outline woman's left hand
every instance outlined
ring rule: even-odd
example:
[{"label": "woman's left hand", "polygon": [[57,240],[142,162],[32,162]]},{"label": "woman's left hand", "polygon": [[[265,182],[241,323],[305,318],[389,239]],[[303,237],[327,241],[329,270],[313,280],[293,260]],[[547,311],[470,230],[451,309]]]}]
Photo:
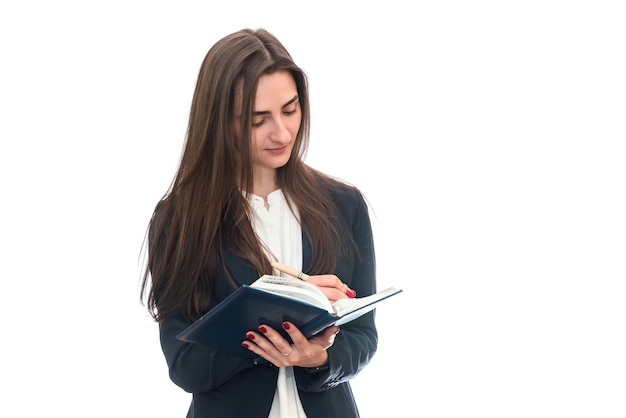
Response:
[{"label": "woman's left hand", "polygon": [[306,281],[317,286],[325,295],[332,304],[338,300],[346,298],[353,298],[356,296],[356,292],[345,284],[334,274],[326,274],[322,275],[316,275],[308,276]]},{"label": "woman's left hand", "polygon": [[307,340],[297,327],[292,322],[283,322],[282,326],[293,341],[292,345],[275,330],[267,325],[260,325],[257,331],[248,331],[246,335],[247,339],[241,344],[278,367],[285,366],[297,366],[310,368],[322,366],[327,363],[328,357],[327,350],[334,342],[335,337],[339,330],[338,326],[331,326]]}]

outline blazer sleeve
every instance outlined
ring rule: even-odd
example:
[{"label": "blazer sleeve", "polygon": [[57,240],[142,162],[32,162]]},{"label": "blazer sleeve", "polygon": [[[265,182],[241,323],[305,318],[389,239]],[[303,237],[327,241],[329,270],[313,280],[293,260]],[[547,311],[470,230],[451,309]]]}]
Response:
[{"label": "blazer sleeve", "polygon": [[[258,372],[258,368],[263,366],[255,365],[254,360],[200,344],[190,343],[179,340],[175,337],[191,324],[179,317],[165,320],[160,325],[160,337],[161,345],[169,370],[170,377],[173,382],[186,391],[191,393],[208,392],[229,381],[237,381],[245,375],[250,373],[254,374]],[[232,291],[223,269],[218,268],[217,280],[211,307],[229,295]],[[236,272],[241,277],[251,280],[257,274],[254,270],[242,264]],[[242,335],[242,342],[246,337]]]},{"label": "blazer sleeve", "polygon": [[193,393],[210,391],[250,368],[255,366],[251,359],[233,355],[201,344],[195,344],[181,341],[176,338],[177,334],[185,329],[189,324],[180,319],[174,318],[165,321],[159,325],[161,345],[169,370],[170,377],[173,382],[187,392]]},{"label": "blazer sleeve", "polygon": [[[323,391],[334,387],[355,377],[371,360],[377,349],[378,336],[375,324],[375,310],[355,320],[343,325],[336,337],[334,343],[328,350],[328,362],[324,367],[314,369],[300,368],[295,368],[296,377],[301,390],[308,391]],[[355,189],[350,189],[337,200],[340,211],[349,226],[358,249],[359,255],[351,260],[342,259],[338,263],[335,274],[345,283],[357,292],[357,297],[370,295],[376,292],[376,267],[372,228],[366,203],[360,192]]]}]

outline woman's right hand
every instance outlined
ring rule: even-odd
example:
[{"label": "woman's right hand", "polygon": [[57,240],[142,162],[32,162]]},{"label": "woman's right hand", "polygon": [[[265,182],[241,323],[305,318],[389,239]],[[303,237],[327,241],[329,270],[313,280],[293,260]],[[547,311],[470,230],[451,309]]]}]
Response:
[{"label": "woman's right hand", "polygon": [[285,322],[281,326],[289,335],[294,344],[291,344],[274,329],[264,324],[260,325],[257,330],[251,330],[246,333],[246,340],[242,342],[242,346],[269,361],[277,367],[288,366],[297,366],[310,368],[323,366],[328,360],[328,354],[326,350],[333,345],[336,336],[340,329],[337,325],[330,326],[308,340],[293,323]]}]

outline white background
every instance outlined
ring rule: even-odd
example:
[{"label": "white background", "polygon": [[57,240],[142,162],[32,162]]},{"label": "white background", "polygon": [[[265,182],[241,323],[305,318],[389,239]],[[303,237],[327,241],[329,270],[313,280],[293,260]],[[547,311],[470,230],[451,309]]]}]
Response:
[{"label": "white background", "polygon": [[222,36],[245,27],[265,27],[278,36],[310,77],[313,131],[307,163],[360,186],[372,205],[378,260],[379,287],[400,286],[405,292],[378,310],[379,351],[368,367],[352,383],[363,417],[626,417],[626,262],[626,154],[624,150],[626,105],[626,16],[615,1],[450,1],[416,2],[391,0],[382,2],[174,1],[6,1],[0,7],[0,170],[2,189],[0,232],[2,398],[0,412],[2,417],[184,417],[190,397],[169,381],[155,326],[139,302],[140,248],[152,208],[168,187],[179,160],[196,73],[208,48]]}]

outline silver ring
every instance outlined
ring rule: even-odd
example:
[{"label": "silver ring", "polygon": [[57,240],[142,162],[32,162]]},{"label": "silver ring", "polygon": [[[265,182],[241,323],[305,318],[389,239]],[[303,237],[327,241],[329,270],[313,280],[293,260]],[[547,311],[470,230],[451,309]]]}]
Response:
[{"label": "silver ring", "polygon": [[292,351],[292,347],[291,345],[289,351],[285,353],[280,353],[284,356],[288,356]]}]

